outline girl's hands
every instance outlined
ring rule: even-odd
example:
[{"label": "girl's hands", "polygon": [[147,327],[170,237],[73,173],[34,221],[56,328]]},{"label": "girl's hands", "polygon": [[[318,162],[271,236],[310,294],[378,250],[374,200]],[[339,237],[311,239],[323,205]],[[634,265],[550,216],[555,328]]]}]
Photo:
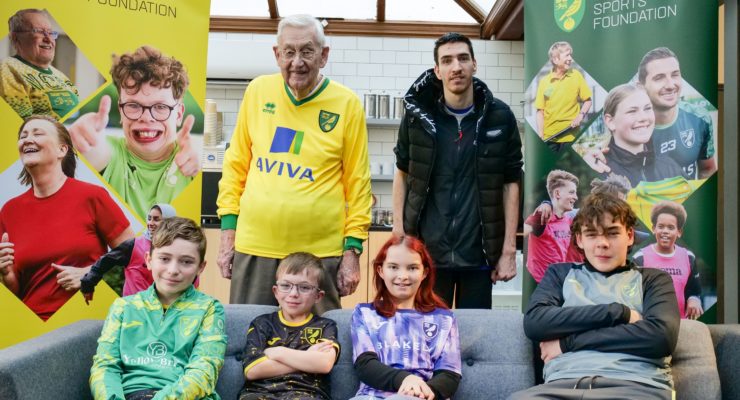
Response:
[{"label": "girl's hands", "polygon": [[416,397],[420,399],[427,400],[434,400],[434,394],[431,389],[423,379],[415,375],[409,375],[404,379],[398,392],[399,394]]}]

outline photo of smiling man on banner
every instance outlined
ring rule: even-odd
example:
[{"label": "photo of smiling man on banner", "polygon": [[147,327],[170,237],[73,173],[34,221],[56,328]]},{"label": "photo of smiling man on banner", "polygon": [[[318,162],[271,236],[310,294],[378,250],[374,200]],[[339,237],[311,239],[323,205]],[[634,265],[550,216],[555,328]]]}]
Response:
[{"label": "photo of smiling man on banner", "polygon": [[47,10],[34,8],[26,8],[15,11],[8,19],[8,35],[0,41],[0,105],[4,101],[20,118],[26,118],[32,115],[49,115],[59,120],[64,118],[77,107],[80,101],[90,94],[104,82],[103,78],[73,41]]},{"label": "photo of smiling man on banner", "polygon": [[[642,58],[637,69],[637,73],[633,80],[635,84],[643,89],[649,98],[654,118],[654,128],[650,143],[653,152],[658,156],[666,156],[670,159],[669,163],[675,162],[682,168],[684,176],[690,180],[707,179],[717,170],[714,131],[717,111],[687,82],[682,78],[678,56],[667,47],[658,47],[647,52]],[[582,152],[582,156],[588,165],[597,172],[604,173],[614,170],[609,156],[611,145]],[[577,149],[589,147],[578,143],[573,147]]]},{"label": "photo of smiling man on banner", "polygon": [[537,132],[540,137],[547,142],[552,150],[558,152],[567,144],[576,139],[574,134],[586,117],[592,104],[592,92],[582,74],[576,69],[572,68],[573,58],[573,48],[567,41],[555,42],[551,47],[548,54],[553,69],[543,78],[539,82],[535,99]]},{"label": "photo of smiling man on banner", "polygon": [[156,203],[170,203],[189,184],[200,169],[199,151],[191,141],[190,134],[195,118],[191,115],[185,116],[184,98],[189,82],[188,75],[182,63],[150,46],[141,46],[133,52],[114,57],[111,75],[118,94],[118,103],[114,105],[121,112],[122,137],[106,133],[111,107],[111,98],[105,94],[100,100],[97,112],[89,112],[78,119],[69,127],[75,146],[82,155],[141,217],[145,219],[149,206]]},{"label": "photo of smiling man on banner", "polygon": [[603,106],[607,91],[580,65],[575,60],[572,45],[566,41],[557,41],[548,46],[546,61],[540,68],[525,90],[524,109],[525,119],[534,132],[549,148],[552,152],[560,154],[586,132],[590,132],[594,128],[592,122]]}]

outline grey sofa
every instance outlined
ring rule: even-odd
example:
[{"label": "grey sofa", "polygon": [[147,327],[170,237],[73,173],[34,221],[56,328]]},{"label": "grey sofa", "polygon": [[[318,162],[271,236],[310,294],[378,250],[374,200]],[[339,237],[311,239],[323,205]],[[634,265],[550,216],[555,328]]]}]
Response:
[{"label": "grey sofa", "polygon": [[[89,369],[103,321],[81,321],[42,336],[0,351],[0,399],[18,400],[69,399],[82,400],[91,398],[88,387]],[[534,385],[533,344],[524,337],[522,326],[522,316],[514,312],[479,310],[456,310],[460,331],[463,378],[455,399],[504,399],[513,392]],[[709,326],[693,321],[683,321],[673,367],[678,399],[740,399],[740,377],[738,373],[740,362],[740,325],[717,325]],[[216,389],[223,399],[234,400],[243,382],[240,354],[245,342],[246,330],[250,320],[260,314],[274,311],[275,307],[263,306],[226,305],[226,328],[229,338],[224,365]],[[337,321],[342,352],[331,374],[332,394],[333,399],[347,399],[355,393],[358,383],[352,367],[352,352],[349,323],[352,310],[335,310],[324,315]]]}]

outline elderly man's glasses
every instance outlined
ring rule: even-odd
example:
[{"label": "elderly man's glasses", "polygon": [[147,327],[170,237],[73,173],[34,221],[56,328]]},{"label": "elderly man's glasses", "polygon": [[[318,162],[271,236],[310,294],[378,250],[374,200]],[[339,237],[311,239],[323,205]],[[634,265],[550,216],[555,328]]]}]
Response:
[{"label": "elderly man's glasses", "polygon": [[295,286],[299,294],[305,295],[310,294],[314,292],[319,290],[318,288],[312,285],[306,284],[296,284],[288,282],[282,281],[278,281],[276,284],[278,291],[284,293],[290,293]]},{"label": "elderly man's glasses", "polygon": [[19,33],[31,33],[35,35],[42,36],[47,36],[55,40],[58,38],[60,33],[57,31],[49,30],[38,28],[33,28],[29,30],[19,30],[14,32]]},{"label": "elderly man's glasses", "polygon": [[137,120],[142,116],[145,110],[149,110],[151,116],[156,120],[161,122],[167,120],[170,116],[172,111],[178,104],[171,106],[161,103],[154,104],[150,106],[145,106],[135,102],[128,102],[124,103],[120,103],[119,106],[126,117],[131,120]]},{"label": "elderly man's glasses", "polygon": [[317,55],[317,53],[313,48],[302,49],[302,50],[298,51],[291,49],[285,49],[281,50],[281,54],[284,59],[288,61],[293,61],[296,57],[300,57],[301,60],[308,62],[312,61]]}]

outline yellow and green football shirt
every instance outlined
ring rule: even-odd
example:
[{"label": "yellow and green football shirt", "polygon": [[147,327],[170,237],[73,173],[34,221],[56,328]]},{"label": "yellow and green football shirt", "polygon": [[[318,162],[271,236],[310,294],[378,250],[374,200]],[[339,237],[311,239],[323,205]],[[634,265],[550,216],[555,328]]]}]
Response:
[{"label": "yellow and green football shirt", "polygon": [[225,155],[222,178],[219,184],[218,211],[224,228],[233,228],[233,218],[237,215],[235,249],[242,253],[271,258],[283,258],[292,252],[309,251],[319,257],[341,256],[345,236],[365,240],[370,222],[371,193],[367,145],[367,131],[363,110],[358,98],[351,90],[326,78],[311,96],[296,101],[280,74],[259,77],[251,82],[246,90],[230,145]]},{"label": "yellow and green football shirt", "polygon": [[[535,108],[544,111],[543,139],[547,139],[567,128],[580,112],[580,103],[592,97],[592,92],[582,74],[577,69],[569,69],[562,78],[556,78],[552,71],[540,80],[535,100]],[[575,141],[575,136],[570,133],[554,140],[558,143],[565,143]]]},{"label": "yellow and green football shirt", "polygon": [[58,119],[63,117],[79,103],[78,90],[62,72],[51,66],[45,69],[37,67],[18,56],[8,58],[0,62],[0,96],[23,118],[36,114],[50,115]]}]

